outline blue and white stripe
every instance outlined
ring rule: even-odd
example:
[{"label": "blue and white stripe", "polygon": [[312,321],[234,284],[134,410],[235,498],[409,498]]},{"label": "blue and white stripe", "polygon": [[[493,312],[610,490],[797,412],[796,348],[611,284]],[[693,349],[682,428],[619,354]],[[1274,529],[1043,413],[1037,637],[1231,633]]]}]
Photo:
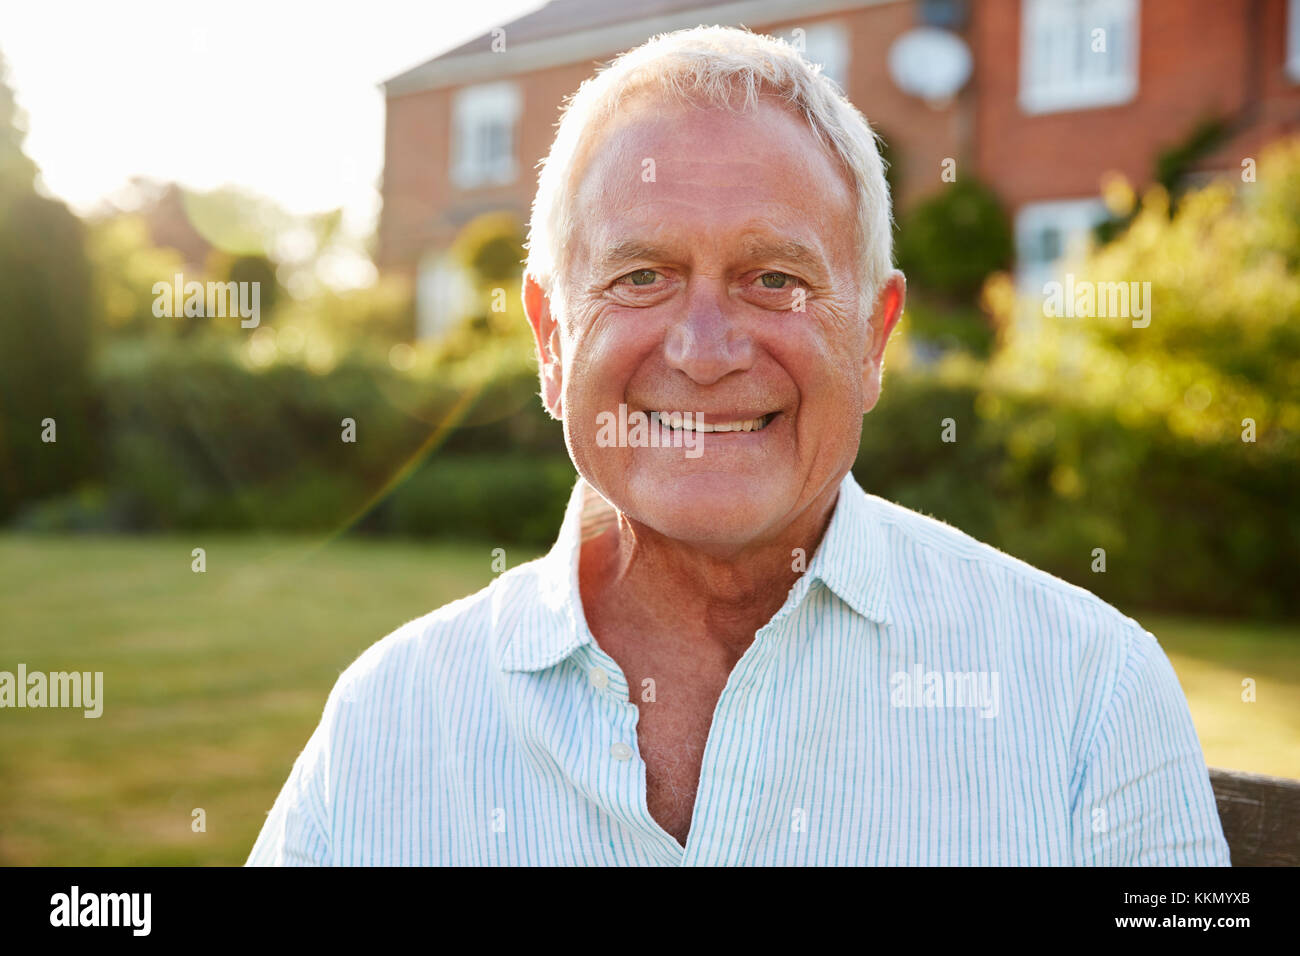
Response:
[{"label": "blue and white stripe", "polygon": [[[864,493],[849,474],[821,545],[782,607],[738,662],[716,706],[686,848],[661,829],[646,809],[645,767],[637,754],[637,710],[619,666],[596,643],[585,623],[576,585],[586,483],[578,480],[557,542],[548,556],[505,573],[483,590],[411,622],[368,649],[340,678],[251,852],[249,865],[1227,865],[1229,858],[1197,736],[1175,674],[1152,634],[1096,597],[917,513]],[[924,706],[924,698],[894,693],[898,674],[996,674],[996,716],[982,716],[978,707]]]}]

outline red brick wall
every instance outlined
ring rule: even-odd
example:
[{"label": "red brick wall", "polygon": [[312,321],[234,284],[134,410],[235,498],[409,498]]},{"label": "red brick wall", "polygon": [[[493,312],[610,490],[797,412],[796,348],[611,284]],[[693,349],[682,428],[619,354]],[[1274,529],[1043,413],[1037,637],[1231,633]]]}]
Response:
[{"label": "red brick wall", "polygon": [[1259,120],[1201,165],[1207,168],[1238,168],[1242,156],[1255,155],[1261,141],[1300,128],[1300,86],[1284,76],[1285,0],[1141,0],[1139,7],[1138,93],[1133,101],[1123,105],[1026,116],[1018,104],[1021,0],[981,0],[973,6],[971,37],[975,52],[976,115],[975,148],[978,170],[1013,209],[1028,201],[1097,194],[1100,176],[1110,170],[1120,171],[1137,184],[1149,183],[1157,153],[1184,140],[1198,121],[1210,113],[1239,115],[1254,103]]},{"label": "red brick wall", "polygon": [[[975,75],[954,105],[936,110],[898,90],[887,73],[887,50],[894,39],[917,21],[912,3],[888,3],[838,14],[754,26],[779,33],[825,20],[843,21],[850,29],[849,97],[893,144],[901,188],[896,204],[902,209],[941,186],[940,162],[950,155],[958,160],[958,171],[973,167],[1014,209],[1028,201],[1096,194],[1101,174],[1116,169],[1140,185],[1149,181],[1157,153],[1183,140],[1199,120],[1211,112],[1246,115],[1248,127],[1201,165],[1207,168],[1238,168],[1243,156],[1257,156],[1262,143],[1300,130],[1300,86],[1284,74],[1286,0],[1139,0],[1138,96],[1126,105],[1026,116],[1018,104],[1021,0],[974,1],[968,35],[975,57]],[[525,221],[536,184],[535,166],[549,148],[561,100],[593,72],[595,62],[568,65],[515,76],[523,92],[523,111],[518,136],[520,178],[508,186],[460,191],[448,176],[451,87],[389,98],[379,258],[384,268],[411,270],[424,250],[446,246],[461,223],[487,208],[511,208]]]},{"label": "red brick wall", "polygon": [[[549,150],[562,99],[595,71],[595,61],[541,70],[509,77],[519,83],[523,96],[522,118],[517,134],[520,177],[510,186],[467,190],[456,189],[449,178],[451,105],[455,87],[389,97],[387,105],[386,155],[379,255],[380,266],[392,270],[412,271],[424,249],[442,247],[451,241],[458,227],[478,210],[490,207],[514,209],[526,221],[536,184],[536,165]],[[887,73],[886,60],[889,45],[897,35],[915,24],[915,11],[910,3],[887,3],[851,12],[765,24],[760,29],[778,33],[828,20],[843,21],[850,32],[849,96],[874,126],[891,139],[902,189],[897,202],[904,206],[941,185],[939,175],[942,158],[959,155],[958,111],[953,107],[935,110],[897,90]]]},{"label": "red brick wall", "polygon": [[434,90],[417,94],[388,98],[386,105],[385,166],[381,190],[383,204],[379,233],[378,261],[382,266],[392,269],[411,270],[421,245],[428,240],[440,202],[444,202],[449,188],[446,131],[450,123],[450,99],[447,90]]},{"label": "red brick wall", "polygon": [[936,109],[899,90],[888,73],[887,58],[890,46],[899,35],[917,25],[916,11],[911,3],[890,3],[839,14],[802,20],[794,19],[765,26],[768,31],[784,34],[795,27],[830,21],[843,23],[850,34],[851,48],[847,94],[875,129],[890,141],[900,195],[895,197],[896,206],[904,208],[943,185],[940,176],[942,159],[952,157],[961,160],[958,112],[954,105]]}]

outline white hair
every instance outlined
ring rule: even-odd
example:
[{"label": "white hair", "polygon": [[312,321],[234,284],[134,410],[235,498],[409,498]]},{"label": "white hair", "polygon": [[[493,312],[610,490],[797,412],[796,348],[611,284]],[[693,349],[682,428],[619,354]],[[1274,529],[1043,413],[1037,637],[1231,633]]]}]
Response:
[{"label": "white hair", "polygon": [[733,27],[702,26],[656,36],[622,55],[588,79],[566,101],[551,150],[543,161],[528,232],[526,271],[552,299],[559,292],[555,280],[568,265],[564,258],[574,226],[571,208],[576,179],[593,133],[606,127],[629,94],[650,91],[671,102],[723,108],[737,113],[755,110],[761,95],[776,96],[805,119],[817,142],[828,147],[845,165],[856,191],[857,245],[860,265],[861,297],[868,319],[875,296],[892,269],[892,223],[890,199],[877,136],[859,110],[850,103],[834,83],[783,40]]}]

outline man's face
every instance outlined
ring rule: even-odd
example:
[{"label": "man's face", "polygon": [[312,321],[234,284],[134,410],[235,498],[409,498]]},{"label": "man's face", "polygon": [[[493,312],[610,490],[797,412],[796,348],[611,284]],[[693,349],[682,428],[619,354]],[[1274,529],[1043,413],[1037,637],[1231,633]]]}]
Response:
[{"label": "man's face", "polygon": [[[567,444],[579,473],[623,513],[669,538],[724,552],[773,539],[810,505],[831,493],[857,456],[862,418],[878,398],[882,349],[902,306],[902,279],[896,273],[881,293],[875,317],[861,313],[854,193],[847,176],[800,119],[768,100],[748,116],[634,99],[594,147],[573,199],[575,227],[557,302],[545,302],[535,284],[525,292],[543,360],[544,400],[564,419]],[[701,413],[705,426],[734,428],[682,437],[701,446],[692,458],[683,447],[605,447],[600,427],[623,403],[629,413]]]}]

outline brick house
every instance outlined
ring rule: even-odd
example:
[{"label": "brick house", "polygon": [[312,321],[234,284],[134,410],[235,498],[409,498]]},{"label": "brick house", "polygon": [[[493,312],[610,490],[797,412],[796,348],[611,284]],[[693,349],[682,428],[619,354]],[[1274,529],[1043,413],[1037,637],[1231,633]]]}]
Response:
[{"label": "brick house", "polygon": [[[1234,169],[1271,139],[1300,130],[1300,0],[732,0],[646,0],[629,6],[600,0],[553,0],[548,4],[385,82],[387,119],[378,265],[416,280],[420,336],[436,335],[465,298],[465,281],[446,252],[459,229],[482,213],[507,211],[525,223],[536,184],[535,167],[549,148],[561,101],[602,63],[658,33],[706,23],[739,25],[801,43],[809,60],[820,64],[890,143],[900,211],[942,186],[941,165],[949,156],[996,189],[1014,219],[1020,268],[1029,276],[1050,268],[1074,235],[1082,234],[1100,216],[1099,181],[1105,173],[1118,170],[1138,185],[1150,180],[1158,152],[1184,139],[1198,122],[1212,114],[1232,122],[1232,137],[1198,166],[1206,171]],[[957,32],[973,56],[973,72],[959,92],[940,101],[925,101],[898,88],[887,64],[897,38],[922,25]]]}]

